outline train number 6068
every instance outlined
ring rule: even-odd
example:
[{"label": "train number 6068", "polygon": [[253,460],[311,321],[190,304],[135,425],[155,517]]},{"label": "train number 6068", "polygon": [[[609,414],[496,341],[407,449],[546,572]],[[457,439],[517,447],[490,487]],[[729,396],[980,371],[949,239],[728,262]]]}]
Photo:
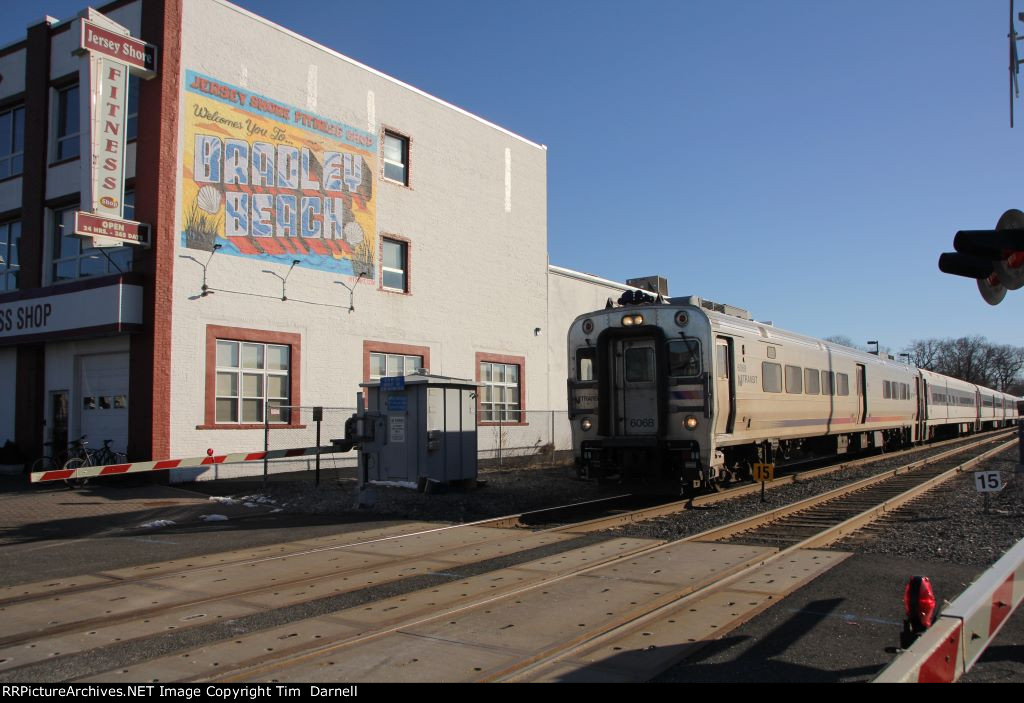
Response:
[{"label": "train number 6068", "polygon": [[634,418],[630,420],[630,427],[654,427],[655,423],[654,419],[650,418]]}]

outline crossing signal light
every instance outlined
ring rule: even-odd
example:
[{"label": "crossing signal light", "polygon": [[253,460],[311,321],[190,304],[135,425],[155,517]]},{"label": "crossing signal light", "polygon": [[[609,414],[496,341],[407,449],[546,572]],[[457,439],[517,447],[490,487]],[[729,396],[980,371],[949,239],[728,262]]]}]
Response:
[{"label": "crossing signal light", "polygon": [[905,588],[904,595],[904,604],[906,617],[901,638],[901,648],[906,649],[925,631],[932,626],[937,608],[937,600],[928,577],[922,576],[911,577]]},{"label": "crossing signal light", "polygon": [[955,253],[942,253],[939,259],[939,268],[942,272],[976,279],[979,290],[984,300],[993,306],[1002,301],[1008,289],[1015,290],[1024,286],[1024,212],[1011,208],[1000,217],[995,230],[964,230],[957,232],[954,238]]}]

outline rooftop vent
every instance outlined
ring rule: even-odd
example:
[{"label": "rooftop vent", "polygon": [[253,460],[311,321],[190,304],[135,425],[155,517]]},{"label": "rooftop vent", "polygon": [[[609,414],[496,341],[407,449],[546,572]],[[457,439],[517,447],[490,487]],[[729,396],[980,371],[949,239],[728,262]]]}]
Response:
[{"label": "rooftop vent", "polygon": [[666,278],[659,276],[648,276],[639,278],[627,279],[626,284],[665,297],[668,297],[668,283]]},{"label": "rooftop vent", "polygon": [[689,305],[706,309],[712,311],[750,321],[753,319],[751,315],[747,310],[733,306],[702,299],[697,296],[685,296],[687,297],[672,298],[668,301],[672,304],[683,305]]}]

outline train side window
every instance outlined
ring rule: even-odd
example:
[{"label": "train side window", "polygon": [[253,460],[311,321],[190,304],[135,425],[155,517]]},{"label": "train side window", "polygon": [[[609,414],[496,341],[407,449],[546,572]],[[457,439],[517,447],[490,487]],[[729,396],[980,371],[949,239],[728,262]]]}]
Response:
[{"label": "train side window", "polygon": [[778,393],[782,393],[782,366],[776,363],[766,362],[762,362],[762,387],[765,392]]},{"label": "train side window", "polygon": [[836,373],[836,395],[843,396],[849,396],[849,381],[848,374],[842,373]]},{"label": "train side window", "polygon": [[811,369],[807,368],[804,373],[805,378],[804,381],[805,393],[812,395],[819,395],[819,371],[816,369]]},{"label": "train side window", "polygon": [[883,383],[883,399],[890,399],[892,396],[891,386],[891,382],[886,379]]},{"label": "train side window", "polygon": [[821,375],[821,391],[823,395],[834,395],[834,372],[822,370]]},{"label": "train side window", "polygon": [[582,382],[587,381],[592,381],[595,379],[594,368],[596,353],[596,348],[591,347],[577,349],[577,380]]},{"label": "train side window", "polygon": [[650,347],[635,347],[626,350],[624,355],[625,359],[625,380],[631,382],[648,382],[654,380],[654,349]]},{"label": "train side window", "polygon": [[803,371],[801,367],[786,365],[785,370],[786,392],[792,394],[799,394],[803,392]]},{"label": "train side window", "polygon": [[[688,339],[684,340],[673,340],[668,343],[669,377],[687,377],[698,376],[701,372],[700,345],[699,341],[695,339]],[[723,367],[719,358],[720,369]]]}]

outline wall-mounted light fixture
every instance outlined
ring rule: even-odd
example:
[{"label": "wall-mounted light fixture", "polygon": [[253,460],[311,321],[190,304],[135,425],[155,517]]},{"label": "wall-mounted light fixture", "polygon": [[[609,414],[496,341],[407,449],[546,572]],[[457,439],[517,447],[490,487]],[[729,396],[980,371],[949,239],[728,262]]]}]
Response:
[{"label": "wall-mounted light fixture", "polygon": [[201,264],[203,271],[203,280],[201,288],[201,297],[205,297],[214,291],[207,285],[207,270],[215,253],[223,246],[219,244],[214,244],[206,264]]}]

